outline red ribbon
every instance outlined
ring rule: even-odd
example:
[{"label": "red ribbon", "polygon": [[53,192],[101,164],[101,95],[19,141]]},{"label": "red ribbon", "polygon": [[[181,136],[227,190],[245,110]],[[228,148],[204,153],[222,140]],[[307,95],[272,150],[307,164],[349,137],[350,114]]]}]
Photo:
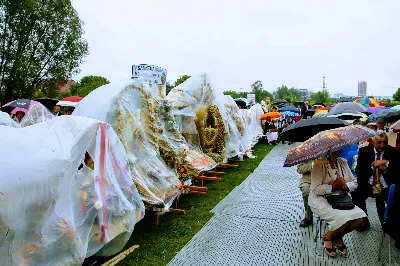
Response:
[{"label": "red ribbon", "polygon": [[103,206],[102,205],[103,225],[102,224],[101,227],[102,234],[100,239],[101,243],[104,243],[105,239],[105,231],[108,227],[108,216],[106,207],[106,203],[105,172],[105,161],[106,139],[106,124],[101,122],[100,127],[101,132],[100,153],[100,192],[102,196]]}]

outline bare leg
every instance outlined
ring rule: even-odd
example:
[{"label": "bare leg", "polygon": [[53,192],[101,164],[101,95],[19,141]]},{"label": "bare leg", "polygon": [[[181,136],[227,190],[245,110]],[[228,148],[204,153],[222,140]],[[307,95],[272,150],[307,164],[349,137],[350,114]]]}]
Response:
[{"label": "bare leg", "polygon": [[367,217],[363,217],[365,218],[360,218],[355,220],[351,220],[349,225],[348,225],[346,229],[341,232],[337,234],[335,241],[337,247],[340,253],[341,252],[345,257],[348,253],[348,251],[344,243],[343,238],[344,235],[353,231],[359,228],[368,220]]}]

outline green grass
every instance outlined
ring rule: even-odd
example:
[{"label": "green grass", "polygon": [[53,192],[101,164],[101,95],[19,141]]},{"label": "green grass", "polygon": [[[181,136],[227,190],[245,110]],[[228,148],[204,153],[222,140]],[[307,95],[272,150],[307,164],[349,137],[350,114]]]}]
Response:
[{"label": "green grass", "polygon": [[[135,245],[141,246],[128,256],[121,262],[117,265],[166,265],[191,239],[209,220],[213,214],[209,211],[229,194],[231,190],[242,183],[256,168],[273,147],[265,144],[257,144],[254,148],[253,154],[258,158],[250,159],[245,159],[245,162],[239,163],[239,167],[223,170],[228,174],[221,177],[223,181],[214,183],[210,182],[205,185],[208,189],[207,195],[181,195],[178,208],[186,210],[186,214],[167,213],[160,217],[159,226],[155,225],[155,217],[146,213],[145,218],[136,225],[133,234],[125,248]],[[84,264],[89,265],[91,264],[88,259]],[[93,261],[94,257],[89,260]]]}]

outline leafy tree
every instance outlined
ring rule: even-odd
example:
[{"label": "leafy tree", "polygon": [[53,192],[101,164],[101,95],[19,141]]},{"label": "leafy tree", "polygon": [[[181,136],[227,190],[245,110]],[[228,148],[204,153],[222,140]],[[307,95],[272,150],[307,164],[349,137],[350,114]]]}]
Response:
[{"label": "leafy tree", "polygon": [[393,100],[396,101],[400,101],[400,89],[399,87],[395,94],[393,94]]},{"label": "leafy tree", "polygon": [[247,98],[247,92],[238,92],[230,90],[228,91],[224,91],[223,93],[224,95],[228,95],[232,96],[233,99],[242,98]]},{"label": "leafy tree", "polygon": [[175,87],[172,85],[168,82],[167,81],[166,88],[166,95],[168,95],[170,91]]},{"label": "leafy tree", "polygon": [[84,97],[90,93],[92,91],[99,87],[110,83],[107,79],[101,76],[95,76],[89,75],[91,76],[84,76],[79,82],[72,84],[66,92],[62,93],[63,98],[64,97],[74,95]]},{"label": "leafy tree", "polygon": [[311,94],[311,101],[316,102],[320,102],[326,104],[326,103],[330,103],[330,92],[329,94],[328,90],[324,89],[324,90],[316,92]]},{"label": "leafy tree", "polygon": [[[255,99],[257,103],[259,103],[267,97],[273,98],[273,95],[269,92],[268,91],[263,89],[263,85],[261,80],[258,80],[251,85],[253,95],[254,93],[255,95]],[[246,96],[244,97],[247,97],[247,93]]]},{"label": "leafy tree", "polygon": [[64,83],[63,81],[59,81],[52,79],[43,79],[35,89],[33,93],[32,98],[49,98],[58,99],[60,95],[60,84]]},{"label": "leafy tree", "polygon": [[36,0],[25,1],[21,0],[0,0],[0,102],[6,102],[18,98],[30,98],[43,79],[50,80],[68,80],[75,74],[79,72],[79,66],[84,58],[88,53],[88,46],[86,41],[83,37],[82,21],[80,20],[76,11],[73,7],[70,0],[54,0],[50,1]]},{"label": "leafy tree", "polygon": [[181,84],[191,77],[192,76],[184,75],[180,77],[176,80],[174,85],[175,87]]},{"label": "leafy tree", "polygon": [[288,86],[283,85],[279,87],[278,87],[276,91],[274,93],[275,98],[278,99],[284,99],[288,101],[294,103],[292,102],[300,101],[302,100],[302,96],[299,90],[293,87],[291,88],[286,87]]},{"label": "leafy tree", "polygon": [[169,83],[166,84],[166,94],[168,95],[169,92],[175,87],[181,84],[191,77],[192,76],[186,75],[182,75],[184,76],[181,76],[177,79],[173,85]]}]

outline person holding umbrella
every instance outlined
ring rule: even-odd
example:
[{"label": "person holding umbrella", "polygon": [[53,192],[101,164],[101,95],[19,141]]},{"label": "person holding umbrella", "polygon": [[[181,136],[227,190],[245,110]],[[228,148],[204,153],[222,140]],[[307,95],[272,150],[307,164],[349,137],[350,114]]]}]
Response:
[{"label": "person holding umbrella", "polygon": [[328,201],[327,196],[334,195],[339,195],[343,193],[348,193],[357,189],[357,182],[351,172],[345,159],[339,157],[342,150],[338,150],[328,155],[314,161],[314,166],[311,175],[311,187],[309,197],[309,204],[311,211],[326,221],[329,225],[329,230],[324,237],[324,248],[327,254],[332,257],[336,257],[335,245],[338,251],[342,256],[347,256],[348,250],[343,241],[343,236],[363,226],[367,219],[367,215],[363,210],[356,206],[352,209],[348,210],[335,209]]},{"label": "person holding umbrella", "polygon": [[367,220],[367,214],[353,203],[349,193],[357,188],[357,183],[345,159],[339,157],[343,148],[359,142],[375,135],[375,132],[363,126],[346,126],[320,132],[293,149],[288,154],[285,161],[284,166],[287,167],[314,160],[314,165],[311,174],[311,184],[308,202],[312,212],[328,223],[329,227],[329,231],[324,235],[324,247],[325,251],[329,256],[334,257],[339,253],[344,256],[347,256],[348,250],[343,240],[343,236],[361,227]]}]

